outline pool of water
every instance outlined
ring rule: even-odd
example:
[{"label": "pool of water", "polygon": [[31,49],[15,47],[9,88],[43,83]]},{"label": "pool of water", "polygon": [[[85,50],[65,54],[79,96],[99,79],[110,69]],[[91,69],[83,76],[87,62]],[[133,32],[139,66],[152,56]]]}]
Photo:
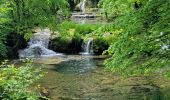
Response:
[{"label": "pool of water", "polygon": [[148,77],[142,77],[142,76],[126,78],[121,78],[118,74],[114,74],[108,70],[105,69],[103,64],[104,60],[108,57],[104,56],[91,56],[71,55],[67,55],[63,56],[59,56],[47,58],[36,59],[35,62],[36,63],[44,64],[43,71],[49,73],[46,73],[44,78],[38,83],[48,91],[48,92],[45,94],[53,100],[170,100],[170,81],[164,79],[158,76]]}]

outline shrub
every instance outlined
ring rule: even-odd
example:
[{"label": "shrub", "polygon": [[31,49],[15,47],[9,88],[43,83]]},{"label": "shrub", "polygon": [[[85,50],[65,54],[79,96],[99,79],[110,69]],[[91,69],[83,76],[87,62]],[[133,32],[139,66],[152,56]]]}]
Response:
[{"label": "shrub", "polygon": [[64,22],[57,26],[57,28],[59,32],[62,37],[67,37],[74,36],[74,34],[83,35],[85,35],[91,33],[95,30],[99,28],[101,25],[99,24],[79,24],[74,22],[68,21],[64,21]]},{"label": "shrub", "polygon": [[16,66],[8,64],[7,63],[6,61],[1,64],[0,67],[0,99],[3,100],[36,100],[38,99],[38,95],[35,94],[35,93],[28,91],[28,87],[37,80],[41,78],[42,76],[43,75],[39,72],[42,71],[38,68],[35,68],[30,60],[27,60],[25,65],[17,68]]}]

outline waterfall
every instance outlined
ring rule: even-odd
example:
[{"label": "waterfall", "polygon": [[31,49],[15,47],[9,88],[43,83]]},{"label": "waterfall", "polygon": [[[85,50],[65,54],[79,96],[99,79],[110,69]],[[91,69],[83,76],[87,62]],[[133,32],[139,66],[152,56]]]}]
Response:
[{"label": "waterfall", "polygon": [[22,50],[19,51],[19,56],[20,58],[33,57],[45,57],[57,55],[62,55],[60,54],[59,54],[53,51],[48,49],[48,46],[50,38],[50,33],[46,31],[40,31],[36,33],[35,33],[28,43],[28,47],[26,49]]},{"label": "waterfall", "polygon": [[84,52],[80,54],[85,55],[89,55],[93,53],[93,38],[88,38],[87,44],[86,42],[83,47]]},{"label": "waterfall", "polygon": [[83,14],[84,12],[85,14],[85,10],[86,0],[83,0],[80,6],[80,8]]}]

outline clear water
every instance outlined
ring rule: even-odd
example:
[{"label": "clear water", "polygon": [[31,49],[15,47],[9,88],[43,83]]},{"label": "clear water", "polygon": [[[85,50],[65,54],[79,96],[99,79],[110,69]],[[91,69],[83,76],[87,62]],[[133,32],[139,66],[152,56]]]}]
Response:
[{"label": "clear water", "polygon": [[156,76],[148,78],[140,76],[136,77],[132,77],[124,79],[122,78],[118,75],[113,74],[109,71],[104,69],[103,62],[106,57],[102,56],[88,56],[74,55],[70,55],[68,56],[63,56],[57,57],[59,56],[48,58],[36,59],[34,63],[38,63],[45,64],[44,71],[45,72],[47,72],[43,80],[42,80],[38,83],[40,84],[47,89],[49,93],[48,96],[53,100],[170,100],[170,81],[164,79],[158,76]]}]

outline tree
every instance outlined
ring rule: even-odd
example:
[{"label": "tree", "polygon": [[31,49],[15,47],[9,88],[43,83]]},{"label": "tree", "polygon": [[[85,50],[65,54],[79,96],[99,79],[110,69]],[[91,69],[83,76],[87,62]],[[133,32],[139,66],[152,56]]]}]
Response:
[{"label": "tree", "polygon": [[6,47],[4,43],[6,39],[6,37],[8,33],[10,28],[9,27],[9,23],[11,20],[9,16],[9,12],[11,9],[9,6],[9,2],[6,2],[6,0],[1,0],[0,3],[0,58],[2,58],[2,56],[6,56],[7,51]]},{"label": "tree", "polygon": [[[56,25],[59,19],[57,16],[62,14],[64,15],[67,10],[68,4],[67,5],[67,0],[40,0],[11,0],[11,6],[13,9],[12,13],[11,11],[11,17],[12,15],[13,22],[12,26],[14,26],[15,31],[20,34],[24,34],[30,31],[30,29],[31,29],[36,26],[40,26],[52,28],[55,24]],[[64,13],[61,13],[62,12]]]},{"label": "tree", "polygon": [[0,66],[0,99],[3,100],[39,100],[39,95],[38,95],[32,91],[29,91],[29,89],[30,85],[34,83],[36,81],[42,78],[43,76],[43,75],[40,68],[36,68],[32,63],[33,62],[27,59],[27,60],[23,62],[27,63],[23,66],[20,66],[18,69],[16,66],[12,65],[8,65],[7,62],[7,61],[2,62],[2,64]]},{"label": "tree", "polygon": [[128,14],[133,11],[134,11],[134,8],[137,9],[142,5],[146,4],[146,1],[149,1],[147,0],[100,0],[98,6],[105,10],[104,11],[104,12],[107,19],[112,20],[113,20],[113,18],[124,15]]},{"label": "tree", "polygon": [[108,51],[111,56],[112,54],[112,58],[108,59],[106,62],[106,66],[114,72],[119,72],[124,75],[137,75],[142,74],[147,75],[155,72],[161,69],[161,74],[165,75],[170,77],[169,73],[170,57],[170,30],[169,26],[170,22],[170,14],[169,16],[170,10],[170,1],[168,0],[150,0],[144,3],[146,3],[146,4],[136,11],[132,11],[125,15],[120,17],[116,18],[112,26],[112,31],[122,30],[122,32],[121,32],[114,37],[114,41],[110,47]]},{"label": "tree", "polygon": [[[20,45],[17,43],[20,43],[20,36],[24,37],[27,41],[32,35],[32,29],[35,27],[49,27],[49,28],[54,30],[54,27],[59,23],[61,18],[63,17],[63,18],[67,16],[69,12],[68,11],[68,4],[67,0],[1,0],[0,3],[0,58],[4,57],[8,51],[6,48],[7,46],[5,43],[9,41],[5,39],[7,34],[10,36],[16,36],[11,38],[17,38],[16,45],[14,46],[18,51],[17,45]],[[16,50],[13,51],[17,52]]]}]

